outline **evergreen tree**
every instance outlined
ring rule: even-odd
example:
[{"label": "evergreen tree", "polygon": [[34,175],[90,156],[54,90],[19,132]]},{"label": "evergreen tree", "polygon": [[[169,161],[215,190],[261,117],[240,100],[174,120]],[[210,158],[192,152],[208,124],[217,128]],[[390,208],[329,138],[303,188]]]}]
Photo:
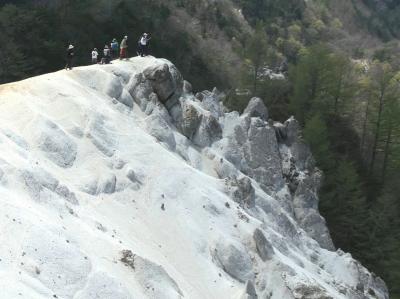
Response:
[{"label": "evergreen tree", "polygon": [[333,165],[333,161],[330,149],[330,142],[328,136],[328,129],[326,124],[323,120],[320,114],[317,113],[308,120],[306,122],[303,132],[303,136],[309,145],[315,158],[316,158],[318,166],[320,167],[325,171],[332,169]]},{"label": "evergreen tree", "polygon": [[347,160],[340,160],[336,168],[326,172],[326,179],[320,195],[321,204],[320,208],[328,223],[331,229],[331,234],[336,245],[345,250],[350,250],[357,258],[362,257],[364,251],[369,250],[368,245],[368,240],[366,226],[368,215],[366,200],[363,194],[360,178],[353,164]]},{"label": "evergreen tree", "polygon": [[267,63],[268,52],[269,50],[267,42],[267,37],[263,27],[262,23],[259,23],[256,28],[254,35],[247,41],[247,45],[245,49],[245,56],[249,61],[251,66],[252,80],[252,85],[253,95],[257,95],[257,90],[260,73],[263,67],[265,67]]},{"label": "evergreen tree", "polygon": [[293,82],[293,93],[290,105],[298,120],[304,124],[305,120],[317,112],[325,113],[325,102],[329,84],[329,76],[332,65],[330,55],[330,51],[325,46],[319,45],[308,48],[301,56],[298,65],[292,70],[290,75]]},{"label": "evergreen tree", "polygon": [[[382,150],[382,145],[383,143],[388,155],[389,147],[391,141],[394,123],[397,115],[393,113],[397,105],[397,96],[400,90],[398,84],[396,74],[388,63],[380,63],[376,62],[372,67],[370,74],[371,77],[369,87],[371,106],[368,118],[371,123],[372,142],[371,147],[371,156],[368,169],[369,176],[374,176],[378,158],[382,158],[378,155]],[[385,125],[388,134],[385,135]]]}]

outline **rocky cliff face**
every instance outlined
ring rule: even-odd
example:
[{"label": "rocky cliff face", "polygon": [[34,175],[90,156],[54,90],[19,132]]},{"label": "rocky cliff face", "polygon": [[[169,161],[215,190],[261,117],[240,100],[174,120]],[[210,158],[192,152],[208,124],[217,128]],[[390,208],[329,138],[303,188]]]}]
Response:
[{"label": "rocky cliff face", "polygon": [[59,72],[0,87],[0,165],[1,221],[0,272],[3,278],[0,285],[7,298],[228,298],[388,298],[387,288],[381,279],[372,274],[348,254],[335,249],[324,220],[318,212],[318,190],[323,175],[316,167],[310,151],[301,138],[298,123],[292,118],[282,124],[270,120],[267,108],[260,99],[253,98],[242,115],[236,112],[227,112],[222,103],[224,95],[215,89],[194,94],[190,82],[184,81],[178,70],[169,61],[147,57],[105,66],[82,67],[69,72]]}]

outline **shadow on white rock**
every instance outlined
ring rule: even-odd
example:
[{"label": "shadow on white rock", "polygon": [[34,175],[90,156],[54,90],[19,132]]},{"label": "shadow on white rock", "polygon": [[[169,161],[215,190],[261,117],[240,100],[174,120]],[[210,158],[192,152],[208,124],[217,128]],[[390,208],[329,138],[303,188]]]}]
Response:
[{"label": "shadow on white rock", "polygon": [[49,173],[43,169],[39,168],[31,171],[29,170],[24,170],[20,171],[20,176],[22,180],[27,188],[29,193],[34,200],[41,201],[46,197],[45,192],[46,190],[51,192],[59,196],[67,201],[72,204],[78,205],[78,201],[76,197],[74,192],[71,192],[67,186],[60,184],[58,180]]},{"label": "shadow on white rock", "polygon": [[38,125],[37,131],[41,134],[35,138],[39,148],[44,154],[47,158],[57,165],[63,168],[68,168],[72,167],[77,155],[77,146],[75,142],[62,130],[54,123],[48,120],[41,120]]},{"label": "shadow on white rock", "polygon": [[103,173],[95,177],[91,177],[87,182],[83,182],[83,184],[81,188],[82,191],[91,195],[97,195],[102,193],[107,194],[111,194],[115,192],[116,191],[117,179],[115,174],[111,173]]},{"label": "shadow on white rock", "polygon": [[178,299],[184,298],[184,295],[177,284],[165,270],[163,267],[153,262],[139,256],[128,250],[122,250],[120,261],[133,270],[135,279],[142,288],[143,293],[149,298]]}]

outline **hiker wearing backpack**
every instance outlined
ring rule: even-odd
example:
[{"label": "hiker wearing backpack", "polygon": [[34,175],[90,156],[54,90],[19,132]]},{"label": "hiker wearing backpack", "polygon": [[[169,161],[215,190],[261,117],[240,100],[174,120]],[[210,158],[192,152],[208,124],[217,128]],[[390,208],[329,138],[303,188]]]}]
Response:
[{"label": "hiker wearing backpack", "polygon": [[67,49],[66,58],[66,64],[65,69],[68,70],[72,70],[73,66],[74,51],[74,47],[71,43]]},{"label": "hiker wearing backpack", "polygon": [[148,48],[149,42],[151,38],[152,37],[149,37],[147,33],[144,33],[140,39],[139,41],[138,50],[138,54],[142,57],[147,56],[148,54]]},{"label": "hiker wearing backpack", "polygon": [[97,48],[94,48],[91,54],[92,60],[92,64],[97,64],[98,62],[98,56],[99,54]]},{"label": "hiker wearing backpack", "polygon": [[115,38],[112,40],[111,47],[111,54],[113,59],[114,59],[118,57],[119,45],[116,39]]},{"label": "hiker wearing backpack", "polygon": [[120,45],[120,60],[124,59],[128,59],[127,56],[128,58],[127,54],[128,56],[127,49],[128,48],[127,41],[128,37],[126,35],[121,42]]},{"label": "hiker wearing backpack", "polygon": [[111,53],[110,49],[108,45],[105,45],[103,52],[102,64],[109,64],[111,59]]}]

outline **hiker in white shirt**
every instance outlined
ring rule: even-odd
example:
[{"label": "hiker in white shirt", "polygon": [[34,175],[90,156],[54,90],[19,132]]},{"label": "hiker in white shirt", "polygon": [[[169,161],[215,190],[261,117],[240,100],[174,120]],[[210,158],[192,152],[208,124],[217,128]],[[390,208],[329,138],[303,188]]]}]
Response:
[{"label": "hiker in white shirt", "polygon": [[142,57],[147,56],[148,54],[148,50],[149,42],[151,38],[147,33],[144,33],[141,37],[138,44],[138,55]]},{"label": "hiker in white shirt", "polygon": [[92,57],[92,64],[97,64],[98,62],[98,56],[99,54],[97,48],[94,48],[91,55]]}]

